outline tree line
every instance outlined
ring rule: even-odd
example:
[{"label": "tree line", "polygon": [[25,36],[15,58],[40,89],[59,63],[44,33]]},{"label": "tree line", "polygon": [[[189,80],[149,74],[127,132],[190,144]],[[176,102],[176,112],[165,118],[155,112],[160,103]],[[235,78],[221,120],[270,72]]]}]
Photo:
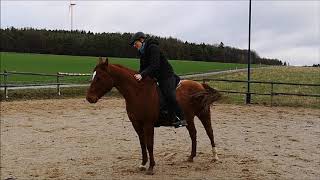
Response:
[{"label": "tree line", "polygon": [[[0,29],[1,35],[1,51],[10,52],[36,53],[47,54],[71,55],[88,56],[96,56],[117,57],[132,58],[137,57],[137,53],[135,49],[129,46],[129,40],[133,34],[131,33],[95,33],[88,31],[80,31],[52,30],[28,28],[23,28],[19,29],[12,27],[10,28]],[[167,37],[151,36],[160,42],[160,48],[169,59],[176,60],[209,61],[207,62],[241,63],[247,63],[247,59],[248,55],[247,50],[226,46],[222,42],[219,44],[206,44],[204,43],[198,44],[180,40],[172,37]],[[251,60],[253,64],[284,65],[280,60],[276,59],[262,58],[255,51],[251,51]]]}]

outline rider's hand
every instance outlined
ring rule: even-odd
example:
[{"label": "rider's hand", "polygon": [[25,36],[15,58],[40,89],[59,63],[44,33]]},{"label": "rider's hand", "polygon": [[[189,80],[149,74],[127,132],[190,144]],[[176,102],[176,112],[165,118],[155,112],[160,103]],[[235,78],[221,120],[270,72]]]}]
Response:
[{"label": "rider's hand", "polygon": [[134,76],[137,81],[140,81],[142,78],[143,77],[139,74],[135,74]]}]

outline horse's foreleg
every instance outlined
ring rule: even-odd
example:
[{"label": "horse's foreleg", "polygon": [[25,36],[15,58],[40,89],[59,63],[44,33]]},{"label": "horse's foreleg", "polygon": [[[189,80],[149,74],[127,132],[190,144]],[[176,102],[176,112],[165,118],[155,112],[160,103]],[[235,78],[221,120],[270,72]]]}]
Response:
[{"label": "horse's foreleg", "polygon": [[197,115],[200,120],[202,123],[211,142],[212,148],[213,157],[213,161],[218,161],[219,159],[217,155],[217,151],[215,145],[213,131],[211,123],[210,109],[209,111],[203,112],[198,115]]},{"label": "horse's foreleg", "polygon": [[142,156],[142,162],[140,166],[139,167],[140,170],[142,171],[147,169],[146,166],[146,164],[148,160],[147,154],[146,145],[143,129],[143,127],[142,126],[134,125],[134,128],[137,133],[138,134],[141,148]]},{"label": "horse's foreleg", "polygon": [[142,162],[140,166],[139,167],[140,170],[142,171],[146,170],[146,164],[148,160],[146,146],[144,135],[143,132],[140,136],[139,134],[139,138],[142,154]]},{"label": "horse's foreleg", "polygon": [[196,146],[197,148],[196,136],[197,132],[194,124],[194,120],[192,117],[192,119],[187,121],[188,125],[187,127],[192,143],[192,149],[191,154],[188,159],[189,162],[193,162],[193,159],[196,155]]},{"label": "horse's foreleg", "polygon": [[145,140],[149,154],[150,164],[148,169],[146,173],[146,174],[151,175],[155,174],[153,173],[153,169],[155,165],[154,157],[153,153],[154,137],[154,129],[152,125],[145,127],[144,130],[144,135],[146,142]]}]

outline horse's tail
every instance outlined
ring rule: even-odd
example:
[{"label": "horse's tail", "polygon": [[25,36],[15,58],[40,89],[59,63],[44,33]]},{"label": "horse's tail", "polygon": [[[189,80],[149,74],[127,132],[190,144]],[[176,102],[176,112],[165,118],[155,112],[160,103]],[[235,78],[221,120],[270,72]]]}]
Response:
[{"label": "horse's tail", "polygon": [[197,92],[191,95],[192,99],[192,103],[197,107],[198,107],[198,112],[209,111],[210,107],[211,104],[221,98],[221,93],[220,93],[216,90],[208,85],[204,83],[202,83],[202,85],[204,88],[204,90]]}]

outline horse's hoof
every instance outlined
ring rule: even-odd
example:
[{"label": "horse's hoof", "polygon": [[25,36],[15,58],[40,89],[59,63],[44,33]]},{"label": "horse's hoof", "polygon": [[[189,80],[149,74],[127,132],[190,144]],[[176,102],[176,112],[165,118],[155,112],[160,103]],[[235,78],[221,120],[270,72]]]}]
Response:
[{"label": "horse's hoof", "polygon": [[218,159],[212,159],[212,162],[218,162],[220,160]]},{"label": "horse's hoof", "polygon": [[154,174],[153,170],[149,170],[149,168],[146,172],[146,175],[154,175]]},{"label": "horse's hoof", "polygon": [[222,162],[218,159],[220,158],[213,158],[211,161],[211,162],[215,163],[219,163]]},{"label": "horse's hoof", "polygon": [[213,157],[212,162],[219,162],[219,159],[216,153]]},{"label": "horse's hoof", "polygon": [[146,171],[147,169],[146,165],[139,165],[138,169],[141,171]]},{"label": "horse's hoof", "polygon": [[193,158],[189,157],[187,160],[187,162],[194,162]]}]

